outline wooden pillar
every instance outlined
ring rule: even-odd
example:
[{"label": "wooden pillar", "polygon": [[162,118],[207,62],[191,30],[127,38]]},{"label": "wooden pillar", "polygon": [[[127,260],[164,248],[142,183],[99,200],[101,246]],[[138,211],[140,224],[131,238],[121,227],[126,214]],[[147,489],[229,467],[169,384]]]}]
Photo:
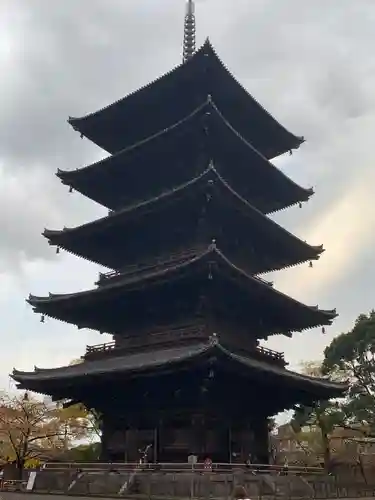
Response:
[{"label": "wooden pillar", "polygon": [[252,462],[256,462],[254,454],[254,431],[251,425],[247,421],[245,425],[244,423],[242,429],[240,432],[240,450],[241,456],[240,460],[243,464],[250,458]]},{"label": "wooden pillar", "polygon": [[158,441],[159,441],[158,437],[159,427],[159,423],[154,429],[154,436],[153,449],[154,463],[157,463],[158,459]]},{"label": "wooden pillar", "polygon": [[158,461],[162,463],[166,461],[165,458],[166,435],[166,430],[168,427],[168,423],[165,416],[163,417],[159,417],[158,424],[158,438],[157,449]]},{"label": "wooden pillar", "polygon": [[110,461],[109,450],[109,446],[108,448],[111,432],[111,428],[109,423],[103,418],[102,420],[101,429],[101,444],[100,461],[103,462],[108,462]]},{"label": "wooden pillar", "polygon": [[204,442],[204,436],[205,438],[203,418],[200,414],[192,417],[191,424],[191,435],[190,454],[195,455],[202,459],[202,453],[204,453],[204,447],[205,449]]},{"label": "wooden pillar", "polygon": [[102,413],[101,418],[101,444],[100,461],[105,462],[112,462],[111,446],[111,442],[113,441],[113,436],[115,432],[114,422],[112,418],[108,415]]},{"label": "wooden pillar", "polygon": [[231,424],[229,424],[228,431],[228,455],[229,453],[228,462],[231,463],[232,463],[232,428]]},{"label": "wooden pillar", "polygon": [[259,415],[254,418],[252,425],[254,436],[254,453],[257,463],[264,464],[269,464],[269,437],[268,420],[267,416]]},{"label": "wooden pillar", "polygon": [[132,463],[137,463],[140,457],[138,438],[138,429],[130,426],[125,430],[125,436],[126,436],[125,440],[124,459],[126,455],[126,461]]}]

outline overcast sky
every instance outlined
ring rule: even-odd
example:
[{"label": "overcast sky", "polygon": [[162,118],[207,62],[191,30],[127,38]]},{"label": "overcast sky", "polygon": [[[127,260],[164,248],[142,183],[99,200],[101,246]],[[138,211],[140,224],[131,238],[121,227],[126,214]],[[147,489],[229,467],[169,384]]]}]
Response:
[{"label": "overcast sky", "polygon": [[[32,370],[33,366],[50,367],[66,363],[82,354],[86,344],[103,342],[110,339],[47,319],[44,325],[25,302],[28,293],[69,292],[91,287],[97,276],[98,268],[63,252],[57,255],[40,234],[44,227],[55,229],[82,223],[106,212],[78,194],[70,194],[54,175],[57,168],[74,169],[103,157],[104,153],[70,128],[66,121],[69,115],[79,116],[102,107],[156,78],[180,62],[184,7],[184,0],[2,0],[0,8],[0,278],[1,347],[0,352],[0,387],[8,388],[8,374],[14,367]],[[319,358],[326,344],[336,335],[350,327],[357,315],[374,307],[375,177],[374,161],[375,111],[375,0],[201,0],[196,3],[198,43],[209,37],[223,61],[244,86],[276,117],[295,134],[305,136],[307,141],[297,153],[277,160],[277,165],[303,186],[316,188],[316,195],[302,209],[294,208],[277,215],[275,219],[312,244],[324,244],[326,252],[312,270],[306,265],[279,273],[274,278],[278,288],[309,304],[327,308],[337,307],[340,316],[324,336],[319,329],[297,334],[292,339],[276,338],[270,342],[272,347],[285,351],[292,367],[298,367],[299,361]]]}]

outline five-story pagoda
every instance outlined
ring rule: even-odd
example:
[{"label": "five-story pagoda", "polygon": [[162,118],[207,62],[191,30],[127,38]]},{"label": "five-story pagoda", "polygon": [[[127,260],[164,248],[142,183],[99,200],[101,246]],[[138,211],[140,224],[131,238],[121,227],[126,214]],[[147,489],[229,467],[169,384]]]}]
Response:
[{"label": "five-story pagoda", "polygon": [[80,364],[52,369],[36,369],[32,372],[12,371],[18,387],[81,403],[102,413],[102,459],[113,461],[137,461],[140,449],[151,444],[154,461],[186,461],[191,454],[223,462],[244,461],[250,456],[257,462],[268,463],[268,417],[299,403],[310,403],[342,394],[343,385],[304,376],[287,370],[283,355],[259,346],[259,341],[277,333],[292,336],[292,332],[332,323],[336,311],[307,306],[277,291],[274,286],[257,275],[320,258],[323,246],[310,246],[269,219],[266,214],[307,201],[313,192],[299,186],[274,167],[270,159],[298,147],[304,140],[291,134],[251,97],[224,66],[208,40],[195,52],[195,25],[193,4],[190,0],[185,18],[184,63],[144,88],[93,114],[68,120],[75,130],[112,154],[108,158],[75,171],[58,171],[62,183],[109,208],[108,216],[75,228],[43,232],[50,244],[113,270],[100,276],[95,288],[83,292],[43,297],[30,296],[28,300],[35,312],[82,327],[113,334],[113,343],[88,348]]}]

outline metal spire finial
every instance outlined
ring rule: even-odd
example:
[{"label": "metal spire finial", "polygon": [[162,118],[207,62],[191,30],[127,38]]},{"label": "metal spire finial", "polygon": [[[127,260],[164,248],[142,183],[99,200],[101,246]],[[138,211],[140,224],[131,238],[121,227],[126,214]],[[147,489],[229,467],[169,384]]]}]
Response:
[{"label": "metal spire finial", "polygon": [[195,12],[195,7],[194,0],[187,0],[184,28],[183,54],[183,62],[186,62],[194,53],[196,49],[196,35]]}]

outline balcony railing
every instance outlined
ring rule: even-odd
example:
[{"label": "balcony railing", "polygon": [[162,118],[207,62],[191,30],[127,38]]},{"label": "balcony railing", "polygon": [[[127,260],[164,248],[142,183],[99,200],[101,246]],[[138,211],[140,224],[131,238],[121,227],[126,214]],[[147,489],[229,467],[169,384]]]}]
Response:
[{"label": "balcony railing", "polygon": [[[177,266],[188,260],[198,256],[206,249],[206,247],[199,246],[197,247],[170,255],[165,255],[159,256],[154,259],[125,267],[118,271],[112,271],[105,273],[99,273],[99,278],[95,284],[98,286],[102,286],[111,282],[122,279],[131,277],[132,275],[136,275],[140,276],[145,273],[156,272],[166,267]],[[254,279],[268,286],[272,287],[274,286],[273,282],[265,280],[257,275],[253,275],[250,271],[249,273]],[[246,264],[243,268],[246,269]]]},{"label": "balcony railing", "polygon": [[183,324],[166,326],[152,331],[148,330],[144,332],[140,332],[136,335],[129,336],[129,335],[121,337],[120,342],[112,342],[86,347],[86,356],[95,355],[102,353],[138,348],[158,344],[173,342],[179,342],[188,339],[202,339],[207,338],[204,325],[199,323],[188,324]]},{"label": "balcony railing", "polygon": [[99,344],[92,346],[86,346],[86,355],[88,355],[96,353],[104,353],[116,349],[116,344],[115,341],[107,343]]},{"label": "balcony railing", "polygon": [[118,271],[113,271],[106,273],[99,273],[99,278],[95,285],[101,286],[106,284],[110,281],[126,278],[136,274],[139,276],[144,273],[155,272],[167,266],[178,265],[189,259],[191,259],[199,255],[204,249],[201,247],[197,247],[189,250],[166,256],[160,256],[147,262],[142,262],[138,264],[125,267]]},{"label": "balcony railing", "polygon": [[262,346],[258,346],[256,350],[261,354],[272,358],[276,360],[283,361],[284,363],[284,354],[277,351],[272,350],[268,348]]},{"label": "balcony railing", "polygon": [[[171,329],[169,330],[165,329],[161,331],[151,333],[145,338],[138,336],[131,336],[123,337],[121,343],[111,342],[86,347],[86,357],[100,357],[109,353],[115,354],[124,351],[147,346],[152,346],[158,344],[166,344],[172,342],[179,342],[188,339],[200,339],[207,338],[207,334],[203,325],[189,325],[191,326]],[[253,355],[275,361],[285,366],[284,355],[281,353],[262,346],[256,346],[253,351]],[[251,350],[246,352],[251,355]]]}]

